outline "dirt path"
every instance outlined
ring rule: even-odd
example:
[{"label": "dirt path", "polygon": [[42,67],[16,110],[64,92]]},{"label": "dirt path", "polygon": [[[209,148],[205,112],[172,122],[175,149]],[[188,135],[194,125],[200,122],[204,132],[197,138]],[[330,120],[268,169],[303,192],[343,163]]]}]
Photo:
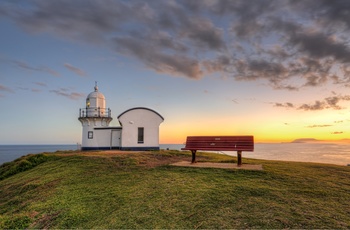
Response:
[{"label": "dirt path", "polygon": [[212,168],[216,168],[231,169],[236,169],[255,170],[263,170],[263,169],[262,165],[258,165],[244,164],[240,165],[242,166],[237,166],[237,164],[233,163],[223,163],[205,162],[198,162],[193,164],[189,161],[180,161],[182,162],[177,162],[170,165],[176,166],[189,167]]},{"label": "dirt path", "polygon": [[168,165],[186,167],[212,168],[233,169],[258,170],[263,170],[262,165],[243,164],[239,168],[236,163],[223,163],[209,162],[205,162],[205,158],[201,157],[198,157],[199,163],[191,164],[190,160],[190,156],[182,155],[171,155],[154,152],[146,151],[133,151],[111,150],[106,150],[104,151],[85,151],[70,153],[56,154],[63,156],[68,156],[77,155],[89,157],[100,157],[104,158],[123,157],[129,157],[133,158],[138,159],[140,165],[151,167],[155,167],[163,165]]}]

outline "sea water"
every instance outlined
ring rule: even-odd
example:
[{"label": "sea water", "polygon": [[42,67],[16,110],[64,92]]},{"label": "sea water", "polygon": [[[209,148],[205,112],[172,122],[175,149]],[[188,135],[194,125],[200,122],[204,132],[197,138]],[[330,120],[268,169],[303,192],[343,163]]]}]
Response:
[{"label": "sea water", "polygon": [[[305,162],[327,163],[331,164],[344,165],[350,164],[350,144],[328,143],[257,143],[253,146],[255,147],[254,152],[243,152],[242,154],[243,158],[250,158],[270,160],[292,161]],[[60,150],[78,150],[78,145],[0,145],[0,165],[6,162],[12,161],[20,157],[31,153],[52,152]],[[185,146],[182,144],[161,144],[160,149],[168,149],[179,150]],[[236,151],[216,151],[216,153],[236,156]]]},{"label": "sea water", "polygon": [[77,145],[0,145],[0,165],[6,162],[9,162],[14,160],[20,157],[28,154],[32,154],[46,152],[55,152],[61,150],[77,150]]},{"label": "sea water", "polygon": [[[350,164],[350,144],[330,143],[254,143],[254,152],[243,152],[242,155],[243,159],[248,158],[271,160],[291,161],[304,162],[326,163],[333,164],[342,165],[346,165]],[[179,150],[185,145],[163,145],[163,148],[175,149]],[[237,155],[236,151],[216,151],[217,153],[230,155],[235,156]]]}]

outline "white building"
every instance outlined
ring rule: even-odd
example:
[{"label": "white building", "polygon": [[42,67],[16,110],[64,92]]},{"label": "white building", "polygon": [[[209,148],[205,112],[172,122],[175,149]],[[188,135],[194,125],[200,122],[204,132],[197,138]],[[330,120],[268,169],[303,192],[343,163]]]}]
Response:
[{"label": "white building", "polygon": [[86,101],[86,107],[80,110],[78,119],[82,124],[82,150],[99,150],[110,149],[133,150],[159,150],[159,126],[165,119],[157,112],[149,108],[141,107],[132,108],[120,114],[117,118],[121,126],[119,127],[110,127],[109,124],[112,120],[111,114],[111,110],[106,108],[106,103],[104,95],[98,91],[98,88],[96,84],[93,92],[88,95]]}]

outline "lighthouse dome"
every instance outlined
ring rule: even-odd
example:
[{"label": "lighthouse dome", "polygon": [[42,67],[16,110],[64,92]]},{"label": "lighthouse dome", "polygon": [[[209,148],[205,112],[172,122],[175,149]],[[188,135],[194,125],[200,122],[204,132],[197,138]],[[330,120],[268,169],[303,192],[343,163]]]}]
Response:
[{"label": "lighthouse dome", "polygon": [[87,97],[87,99],[95,99],[104,100],[105,102],[105,97],[102,93],[98,91],[97,87],[95,87],[95,91],[90,93]]},{"label": "lighthouse dome", "polygon": [[92,92],[88,95],[86,99],[86,103],[87,115],[90,117],[97,117],[104,116],[106,111],[106,106],[105,97],[102,93],[98,91],[98,89],[97,84],[94,88],[94,92]]}]

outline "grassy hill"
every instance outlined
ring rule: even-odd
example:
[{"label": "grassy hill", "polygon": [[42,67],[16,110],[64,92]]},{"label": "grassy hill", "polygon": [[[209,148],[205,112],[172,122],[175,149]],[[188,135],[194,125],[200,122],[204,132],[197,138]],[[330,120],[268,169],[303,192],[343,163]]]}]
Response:
[{"label": "grassy hill", "polygon": [[[169,163],[190,159],[189,152],[169,151],[117,154],[110,152],[85,153],[81,152],[59,152],[26,156],[0,166],[0,228],[82,228],[86,229],[137,228],[247,228],[331,228],[341,229],[350,228],[350,167],[309,163],[283,162],[243,159],[243,163],[262,164],[265,171],[234,170],[203,168],[190,168],[170,166]],[[218,162],[234,162],[235,158],[219,154],[199,153],[198,160]]]}]

